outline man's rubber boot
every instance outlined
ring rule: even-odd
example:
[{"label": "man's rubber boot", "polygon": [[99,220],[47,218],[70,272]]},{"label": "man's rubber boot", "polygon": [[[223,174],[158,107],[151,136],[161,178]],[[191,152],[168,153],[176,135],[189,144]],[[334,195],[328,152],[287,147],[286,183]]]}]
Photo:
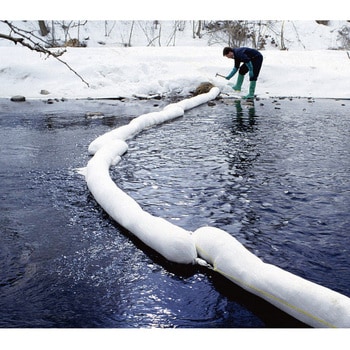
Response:
[{"label": "man's rubber boot", "polygon": [[250,81],[249,91],[248,95],[242,98],[247,99],[254,99],[254,95],[256,86],[256,81]]},{"label": "man's rubber boot", "polygon": [[241,90],[242,84],[244,79],[244,75],[238,74],[237,80],[236,84],[231,88],[234,90],[240,92]]}]

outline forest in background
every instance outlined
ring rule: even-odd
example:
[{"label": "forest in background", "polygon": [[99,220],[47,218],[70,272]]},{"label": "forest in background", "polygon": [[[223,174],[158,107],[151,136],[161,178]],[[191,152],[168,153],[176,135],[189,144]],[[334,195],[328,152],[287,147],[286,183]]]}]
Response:
[{"label": "forest in background", "polygon": [[[350,21],[335,21],[323,20],[307,21],[261,20],[252,21],[246,20],[196,20],[190,21],[186,20],[170,21],[149,20],[121,21],[53,20],[40,20],[36,21],[0,21],[0,46],[2,39],[37,50],[41,50],[62,47],[80,47],[104,45],[112,45],[124,47],[141,46],[157,46],[200,45],[204,46],[225,45],[234,47],[247,46],[260,50],[269,49],[288,50],[291,45],[298,41],[299,47],[307,49],[305,38],[310,30],[323,32],[327,30],[331,33],[334,39],[327,49],[342,50],[350,50]],[[309,22],[307,28],[303,24]]]}]

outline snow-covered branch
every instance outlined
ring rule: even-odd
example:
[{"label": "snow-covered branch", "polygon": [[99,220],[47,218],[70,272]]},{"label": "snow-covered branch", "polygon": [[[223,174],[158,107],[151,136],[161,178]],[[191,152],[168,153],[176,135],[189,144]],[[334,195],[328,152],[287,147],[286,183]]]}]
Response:
[{"label": "snow-covered branch", "polygon": [[6,20],[1,22],[5,23],[10,29],[10,34],[6,34],[0,33],[0,38],[14,42],[16,45],[19,44],[33,51],[45,54],[48,57],[52,57],[56,59],[63,64],[84,82],[88,86],[90,85],[85,81],[82,76],[77,73],[68,63],[64,61],[60,58],[66,51],[66,49],[60,50],[52,51],[48,49],[44,46],[46,42],[37,36],[32,32],[19,28],[12,23]]}]

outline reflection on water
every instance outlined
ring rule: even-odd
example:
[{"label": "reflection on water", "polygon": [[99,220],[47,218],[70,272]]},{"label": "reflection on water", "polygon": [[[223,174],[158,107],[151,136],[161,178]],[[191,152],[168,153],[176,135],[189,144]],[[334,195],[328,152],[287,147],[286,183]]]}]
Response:
[{"label": "reflection on water", "polygon": [[[196,266],[177,266],[167,262],[111,220],[96,203],[87,190],[85,180],[74,171],[88,162],[87,146],[95,137],[146,112],[162,109],[167,102],[70,101],[49,105],[38,102],[27,102],[12,113],[15,106],[2,101],[5,106],[0,113],[1,156],[0,161],[1,192],[0,217],[0,327],[7,327],[226,327],[298,327],[303,325],[214,273]],[[262,100],[252,104],[229,99],[216,101],[214,106],[205,105],[186,112],[184,117],[143,132],[129,142],[129,151],[111,174],[119,186],[139,202],[145,210],[191,231],[205,225],[216,226],[229,232],[265,261],[348,295],[350,278],[348,229],[349,225],[350,186],[348,177],[350,120],[347,108],[342,101]]]}]

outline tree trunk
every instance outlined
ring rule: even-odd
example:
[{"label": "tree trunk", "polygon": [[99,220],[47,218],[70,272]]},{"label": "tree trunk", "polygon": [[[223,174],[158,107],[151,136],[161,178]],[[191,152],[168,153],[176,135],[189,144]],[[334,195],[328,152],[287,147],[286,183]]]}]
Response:
[{"label": "tree trunk", "polygon": [[202,22],[200,19],[198,22],[198,28],[196,34],[198,38],[201,38],[201,32]]},{"label": "tree trunk", "polygon": [[48,35],[49,32],[45,22],[46,21],[40,20],[38,21],[41,35],[42,36],[44,37]]}]

